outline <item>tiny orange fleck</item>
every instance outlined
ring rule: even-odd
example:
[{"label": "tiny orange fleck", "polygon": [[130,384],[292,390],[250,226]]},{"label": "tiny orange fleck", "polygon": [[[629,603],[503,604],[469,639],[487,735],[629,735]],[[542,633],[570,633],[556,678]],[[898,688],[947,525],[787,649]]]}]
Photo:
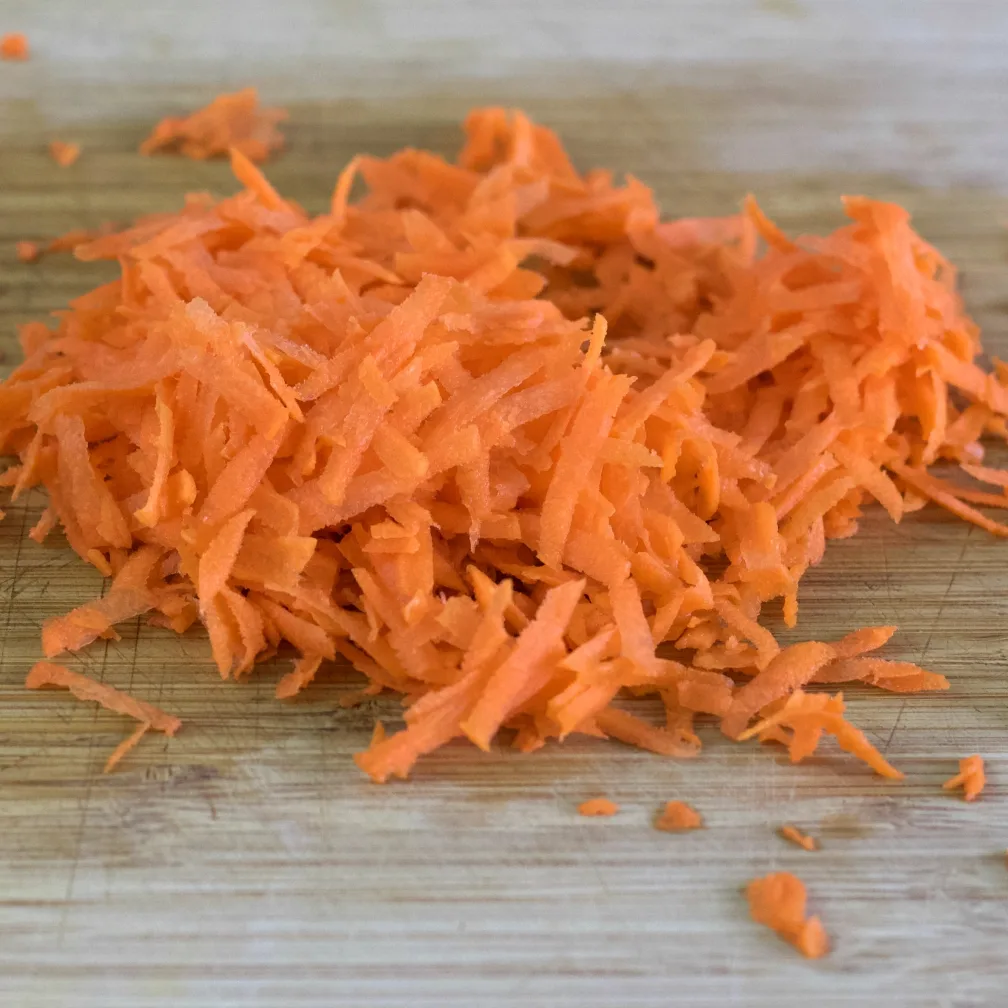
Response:
[{"label": "tiny orange fleck", "polygon": [[79,157],[81,152],[81,148],[79,144],[71,142],[66,142],[58,140],[52,140],[49,145],[49,151],[51,156],[56,163],[62,167],[68,167],[75,163]]},{"label": "tiny orange fleck", "polygon": [[0,38],[0,58],[7,60],[26,60],[29,55],[29,48],[26,36],[21,33],[7,33]]},{"label": "tiny orange fleck", "polygon": [[603,797],[599,797],[583,801],[578,807],[578,812],[583,816],[593,817],[598,816],[611,816],[616,814],[619,810],[619,806],[615,803]]},{"label": "tiny orange fleck", "polygon": [[39,247],[36,242],[28,241],[18,241],[16,244],[16,253],[18,260],[24,263],[32,263],[38,260],[40,253]]}]

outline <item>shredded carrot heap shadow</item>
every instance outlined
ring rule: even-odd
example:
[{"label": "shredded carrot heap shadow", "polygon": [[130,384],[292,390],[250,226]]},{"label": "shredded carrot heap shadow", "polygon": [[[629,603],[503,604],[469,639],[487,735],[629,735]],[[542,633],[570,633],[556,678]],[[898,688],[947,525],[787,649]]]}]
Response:
[{"label": "shredded carrot heap shadow", "polygon": [[[374,780],[407,775],[418,758],[463,735],[486,751],[501,732],[522,752],[577,733],[610,737],[667,756],[697,755],[696,716],[719,718],[725,734],[783,742],[795,761],[812,753],[825,733],[886,776],[900,776],[844,717],[842,698],[803,692],[807,684],[859,682],[897,693],[947,688],[944,677],[872,655],[895,628],[868,627],[833,643],[806,642],[783,648],[758,620],[766,608],[796,624],[800,581],[831,539],[854,535],[865,504],[877,500],[895,520],[929,500],[998,535],[1008,534],[976,506],[1008,506],[1008,473],[983,468],[982,435],[1008,436],[1008,365],[977,368],[978,332],[957,298],[953,268],[915,233],[901,207],[853,196],[844,201],[851,223],[826,237],[787,238],[750,199],[738,217],[661,222],[651,192],[637,179],[574,171],[555,135],[520,114],[491,108],[471,113],[457,163],[417,150],[354,159],[338,179],[329,212],[313,219],[281,196],[239,150],[231,158],[243,191],[220,202],[195,194],[179,213],[148,217],[127,230],[73,243],[79,260],[118,260],[120,278],[73,301],[54,331],[35,321],[20,328],[25,360],[0,389],[2,444],[20,459],[1,480],[16,496],[42,484],[50,504],[31,537],[40,539],[59,522],[76,553],[114,580],[107,594],[44,626],[45,656],[80,650],[138,614],[180,633],[202,620],[221,676],[239,679],[288,644],[299,654],[276,688],[282,698],[306,688],[324,661],[346,660],[367,677],[369,694],[390,691],[404,698],[406,725],[356,757]],[[665,723],[652,723],[619,707],[624,694],[658,694]],[[940,459],[996,490],[970,489],[928,469]],[[368,194],[347,202],[358,175]]]}]

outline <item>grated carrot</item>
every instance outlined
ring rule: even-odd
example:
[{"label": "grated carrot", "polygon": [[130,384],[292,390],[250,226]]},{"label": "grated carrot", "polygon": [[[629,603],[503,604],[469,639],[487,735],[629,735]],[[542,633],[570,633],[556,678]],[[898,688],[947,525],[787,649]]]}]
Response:
[{"label": "grated carrot", "polygon": [[169,117],[159,122],[140,147],[140,153],[147,155],[175,151],[185,157],[201,160],[224,155],[235,149],[253,162],[265,161],[270,154],[283,146],[284,140],[276,125],[288,116],[283,109],[259,107],[256,88],[247,88],[237,92],[220,95],[206,106],[183,118]]},{"label": "grated carrot", "polygon": [[[650,192],[638,180],[575,172],[553,133],[501,108],[473,111],[457,162],[409,148],[384,159],[357,156],[338,177],[327,212],[313,218],[282,196],[254,164],[279,145],[279,111],[261,109],[251,88],[158,128],[144,146],[203,158],[228,151],[241,191],[219,202],[194,194],[177,213],[153,215],[122,231],[70,232],[48,247],[119,264],[119,278],[73,301],[52,331],[36,321],[20,328],[26,361],[0,387],[0,439],[18,461],[6,482],[15,496],[42,485],[49,505],[30,536],[40,541],[58,521],[78,555],[113,580],[107,593],[42,628],[46,656],[82,649],[137,616],[181,632],[201,619],[222,677],[244,678],[261,657],[297,652],[275,692],[286,699],[309,687],[322,664],[339,656],[366,677],[366,695],[388,690],[406,698],[406,726],[354,757],[375,781],[408,774],[418,759],[461,737],[488,751],[504,733],[525,753],[578,734],[612,738],[669,757],[697,756],[696,715],[714,716],[727,736],[782,742],[799,762],[827,737],[887,778],[901,776],[843,715],[843,698],[803,692],[807,684],[858,681],[899,693],[948,688],[943,676],[875,654],[895,628],[870,626],[831,643],[807,641],[781,648],[765,624],[778,605],[789,627],[798,619],[800,582],[831,540],[855,534],[864,507],[877,500],[895,521],[929,500],[1002,536],[1008,529],[980,509],[1007,504],[1005,473],[984,467],[979,437],[1008,418],[1008,379],[979,369],[980,341],[954,290],[951,267],[913,232],[899,207],[858,197],[844,203],[852,223],[823,238],[789,238],[749,199],[741,216],[662,223]],[[621,707],[627,693],[657,695],[666,715],[656,722]],[[966,488],[929,468],[940,461],[999,491]],[[368,192],[351,203],[355,180]]]},{"label": "grated carrot", "polygon": [[983,758],[978,755],[973,755],[959,760],[959,773],[944,783],[942,788],[949,790],[962,787],[964,800],[969,801],[975,800],[983,790],[986,782]]},{"label": "grated carrot", "polygon": [[596,797],[598,798],[589,799],[581,803],[578,807],[579,814],[586,817],[606,817],[615,815],[619,810],[619,806],[610,800],[603,797]]},{"label": "grated carrot", "polygon": [[77,143],[58,140],[51,140],[48,147],[51,158],[61,167],[69,167],[77,161],[81,152],[81,147]]},{"label": "grated carrot", "polygon": [[794,826],[790,824],[785,824],[778,829],[781,837],[798,846],[807,851],[814,851],[819,849],[819,843],[815,838],[800,831]]},{"label": "grated carrot", "polygon": [[747,886],[746,893],[753,920],[770,928],[808,958],[820,958],[829,951],[829,942],[819,917],[806,917],[806,888],[799,878],[790,873],[781,872],[754,879]]},{"label": "grated carrot", "polygon": [[18,241],[15,247],[18,260],[23,263],[32,263],[37,261],[40,255],[40,249],[37,243],[29,241]]},{"label": "grated carrot", "polygon": [[28,59],[30,52],[27,37],[22,33],[9,33],[0,37],[0,59],[11,61],[20,61]]},{"label": "grated carrot", "polygon": [[655,821],[655,828],[664,831],[675,832],[703,828],[703,820],[700,814],[686,803],[679,801],[668,801]]}]

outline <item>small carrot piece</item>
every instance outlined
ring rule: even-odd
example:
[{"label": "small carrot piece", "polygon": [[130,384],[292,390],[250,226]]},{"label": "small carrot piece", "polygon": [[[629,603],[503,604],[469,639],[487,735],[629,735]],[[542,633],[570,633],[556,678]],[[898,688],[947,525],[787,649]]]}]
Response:
[{"label": "small carrot piece", "polygon": [[619,806],[615,803],[608,799],[603,797],[596,797],[582,802],[578,807],[579,814],[586,817],[607,817],[615,815],[619,810]]},{"label": "small carrot piece", "polygon": [[50,141],[48,148],[50,155],[55,162],[61,167],[69,167],[77,161],[81,152],[80,144],[59,140],[54,140]]},{"label": "small carrot piece", "polygon": [[943,788],[948,790],[962,787],[964,800],[969,801],[975,800],[983,790],[986,782],[984,760],[978,754],[963,758],[959,762],[959,773],[944,783]]},{"label": "small carrot piece", "polygon": [[778,832],[783,838],[807,851],[815,851],[819,849],[819,842],[813,837],[803,833],[791,824],[786,824],[781,826]]},{"label": "small carrot piece", "polygon": [[780,872],[752,880],[745,889],[753,920],[770,928],[808,958],[820,958],[829,952],[829,941],[818,917],[806,917],[806,888],[799,878],[790,873]]},{"label": "small carrot piece", "polygon": [[695,830],[703,827],[703,820],[700,814],[686,803],[679,801],[668,801],[655,820],[655,829],[672,832]]},{"label": "small carrot piece", "polygon": [[22,33],[8,33],[0,37],[0,59],[11,61],[22,61],[28,59],[30,52],[27,37]]},{"label": "small carrot piece", "polygon": [[115,748],[106,761],[103,768],[103,773],[109,774],[119,763],[139,742],[151,727],[149,722],[141,722],[134,731]]},{"label": "small carrot piece", "polygon": [[18,260],[23,263],[34,263],[40,258],[40,248],[37,243],[30,241],[18,241],[15,247]]}]

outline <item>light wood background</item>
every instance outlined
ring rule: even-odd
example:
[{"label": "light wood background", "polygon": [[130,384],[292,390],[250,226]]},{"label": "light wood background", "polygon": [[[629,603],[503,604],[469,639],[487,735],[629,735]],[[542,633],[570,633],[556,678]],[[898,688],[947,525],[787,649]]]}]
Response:
[{"label": "light wood background", "polygon": [[[424,761],[410,782],[377,788],[356,772],[349,755],[365,744],[375,717],[395,718],[395,704],[339,707],[353,680],[335,673],[296,704],[273,701],[271,668],[242,688],[216,680],[201,632],[179,637],[138,625],[80,658],[85,671],[160,704],[186,721],[176,741],[150,738],[109,778],[99,768],[127,727],[121,719],[56,693],[28,694],[20,684],[39,651],[39,623],[97,593],[101,581],[55,540],[42,548],[24,539],[42,504],[10,507],[0,535],[0,1003],[15,1008],[195,1008],[201,1006],[656,1008],[669,1005],[978,1007],[1008,1005],[1008,680],[1005,672],[1008,547],[931,510],[893,526],[874,513],[857,539],[835,544],[802,589],[800,635],[826,638],[865,623],[900,623],[888,655],[920,661],[952,679],[950,694],[908,698],[854,691],[852,717],[908,776],[904,784],[885,783],[834,750],[795,769],[767,750],[733,745],[707,730],[703,758],[685,764],[587,740],[527,757],[454,745]],[[1001,0],[662,0],[613,3],[342,0],[177,2],[0,0],[0,31],[26,30],[35,51],[29,64],[0,63],[0,341],[8,366],[17,359],[14,324],[53,311],[109,274],[57,256],[30,267],[15,262],[13,242],[177,206],[184,189],[232,190],[225,166],[135,155],[151,122],[247,82],[291,110],[288,151],[268,169],[282,190],[318,210],[343,162],[358,149],[383,154],[408,143],[452,152],[463,111],[475,102],[520,103],[561,133],[580,164],[630,170],[656,188],[669,214],[730,212],[750,188],[788,228],[823,229],[838,222],[837,197],[847,190],[900,199],[915,211],[920,229],[962,266],[966,296],[993,350],[1008,354],[1008,6]],[[789,868],[804,877],[836,947],[829,959],[809,964],[748,919],[740,887],[754,874]],[[991,783],[973,806],[939,791],[961,755],[984,753]],[[656,807],[674,797],[696,804],[710,828],[676,837],[649,828]],[[624,806],[614,820],[580,820],[575,804],[602,792]],[[816,855],[783,844],[773,830],[791,820],[822,839]],[[61,171],[44,154],[51,137],[82,142],[80,163]]]}]

